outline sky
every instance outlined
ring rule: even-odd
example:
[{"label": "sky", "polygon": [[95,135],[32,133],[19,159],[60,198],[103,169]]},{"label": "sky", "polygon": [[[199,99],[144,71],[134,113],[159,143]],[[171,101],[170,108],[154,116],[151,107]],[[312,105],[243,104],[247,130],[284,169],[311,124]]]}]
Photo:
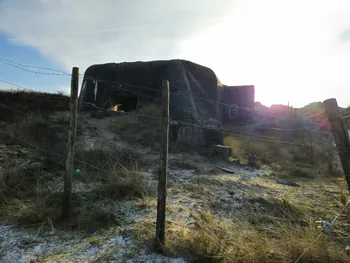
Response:
[{"label": "sky", "polygon": [[301,107],[311,102],[324,100],[330,98],[336,98],[339,105],[344,107],[350,104],[350,0],[176,0],[132,0],[0,0],[0,88],[8,88],[10,83],[34,90],[53,92],[62,91],[69,92],[70,78],[57,72],[40,69],[31,69],[45,74],[29,72],[4,62],[3,58],[23,64],[55,69],[70,73],[73,66],[78,66],[82,75],[88,66],[99,63],[133,61],[145,61],[163,59],[185,59],[211,68],[225,85],[255,85],[255,100],[269,106],[273,104],[289,104],[297,107]]}]

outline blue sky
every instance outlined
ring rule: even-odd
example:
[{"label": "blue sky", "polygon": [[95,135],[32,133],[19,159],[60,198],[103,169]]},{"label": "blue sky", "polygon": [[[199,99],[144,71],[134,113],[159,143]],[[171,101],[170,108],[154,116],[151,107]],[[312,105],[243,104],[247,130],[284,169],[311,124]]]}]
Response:
[{"label": "blue sky", "polygon": [[[20,63],[52,68],[70,72],[73,66],[79,67],[82,74],[89,65],[101,63],[182,58],[210,67],[225,85],[256,85],[256,100],[268,105],[282,103],[300,107],[312,102],[335,97],[341,106],[347,106],[350,102],[350,0],[193,0],[131,0],[0,0],[0,56]],[[68,77],[36,75],[0,63],[0,79],[32,89],[51,92],[59,90],[69,90],[70,81]]]},{"label": "blue sky", "polygon": [[[50,59],[42,55],[36,48],[12,43],[8,40],[6,36],[0,32],[0,80],[15,84],[28,89],[56,93],[58,88],[64,90],[65,86],[70,87],[70,78],[66,76],[54,76],[41,74],[37,74],[20,69],[17,67],[12,66],[7,63],[3,63],[1,59],[6,59],[20,63],[27,63],[31,65],[56,69],[64,71],[64,68],[57,63],[52,62]],[[56,72],[40,69],[30,68],[23,67],[25,68],[34,71],[46,73],[58,73]],[[0,88],[17,88],[3,82],[0,82]]]}]

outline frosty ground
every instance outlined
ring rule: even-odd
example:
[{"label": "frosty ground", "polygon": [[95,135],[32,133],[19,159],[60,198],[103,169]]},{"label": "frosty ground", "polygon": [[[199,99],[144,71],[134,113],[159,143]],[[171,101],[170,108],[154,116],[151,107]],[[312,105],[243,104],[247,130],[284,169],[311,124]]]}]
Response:
[{"label": "frosty ground", "polygon": [[[240,138],[226,138],[225,143],[233,149],[233,159],[228,161],[220,156],[210,156],[190,150],[182,151],[170,146],[167,209],[166,243],[164,255],[157,255],[153,249],[155,230],[157,200],[156,196],[159,159],[159,125],[148,120],[112,116],[96,119],[87,114],[79,116],[79,125],[73,189],[75,218],[68,224],[60,221],[61,196],[63,191],[64,161],[65,123],[68,123],[68,113],[54,113],[21,118],[6,124],[1,137],[1,173],[6,183],[1,186],[0,262],[101,262],[294,262],[321,231],[316,227],[315,220],[332,220],[347,201],[344,182],[338,160],[334,159],[333,172],[327,171],[327,163],[321,145],[319,152],[315,146],[312,159],[306,156],[307,149],[289,149],[260,142],[245,141]],[[304,256],[302,262],[345,262],[349,260],[344,250],[349,238],[350,213],[348,208],[339,218],[332,233],[321,237]],[[255,166],[247,165],[247,154],[255,154],[258,162]],[[48,135],[38,132],[38,128],[52,132]],[[219,168],[224,167],[232,172],[226,172]],[[295,184],[280,184],[288,181]]]}]

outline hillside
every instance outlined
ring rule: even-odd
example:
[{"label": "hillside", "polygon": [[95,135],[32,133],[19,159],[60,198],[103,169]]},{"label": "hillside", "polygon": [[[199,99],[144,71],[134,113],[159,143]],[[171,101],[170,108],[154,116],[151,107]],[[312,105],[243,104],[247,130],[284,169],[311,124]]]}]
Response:
[{"label": "hillside", "polygon": [[[61,220],[63,181],[65,170],[65,146],[68,135],[68,98],[62,95],[7,93],[0,103],[0,262],[32,263],[75,262],[104,263],[131,262],[243,262],[249,263],[262,262],[294,262],[312,244],[299,262],[349,262],[349,256],[345,253],[350,231],[350,208],[346,207],[333,226],[332,232],[322,235],[313,243],[320,233],[315,222],[320,220],[331,221],[336,217],[349,199],[340,164],[332,142],[323,138],[312,141],[303,138],[301,134],[288,135],[289,143],[281,143],[280,135],[270,131],[240,127],[226,127],[225,145],[232,149],[232,155],[228,160],[219,154],[213,156],[205,149],[201,151],[181,147],[171,140],[169,152],[169,169],[167,207],[166,243],[164,256],[156,254],[153,249],[155,235],[157,178],[159,166],[160,133],[159,128],[159,110],[151,106],[142,110],[143,114],[153,118],[131,116],[97,115],[90,112],[80,113],[78,121],[78,134],[73,185],[74,219],[69,224]],[[313,129],[310,133],[316,137],[319,132]]]}]

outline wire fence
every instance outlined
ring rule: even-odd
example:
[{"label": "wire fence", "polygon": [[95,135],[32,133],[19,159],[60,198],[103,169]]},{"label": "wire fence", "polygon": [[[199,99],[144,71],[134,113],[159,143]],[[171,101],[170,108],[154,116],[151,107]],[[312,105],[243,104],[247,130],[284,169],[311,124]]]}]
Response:
[{"label": "wire fence", "polygon": [[[210,128],[200,123],[191,123],[175,120],[170,120],[170,123],[175,124],[187,125],[197,128],[215,130],[222,133],[227,136],[236,136],[242,138],[246,138],[268,142],[299,146],[303,146],[304,142],[300,144],[293,141],[285,141],[271,136],[267,136],[260,134],[254,129],[258,129],[262,133],[261,131],[274,131],[282,133],[292,132],[301,133],[304,137],[308,133],[316,134],[316,133],[328,135],[330,131],[325,131],[318,129],[312,129],[299,122],[298,128],[290,128],[272,127],[268,124],[246,123],[240,123],[242,129],[242,125],[246,128],[252,128],[240,131],[222,128],[218,129],[211,127]],[[113,87],[118,86],[118,88],[124,92],[151,99],[160,103],[160,96],[151,96],[138,92],[136,93],[132,88],[138,88],[150,90],[157,93],[162,91],[153,87],[149,87],[125,83],[113,81],[108,81],[97,78],[85,77],[85,80],[97,81]],[[35,66],[19,63],[8,59],[0,58],[0,62],[6,65],[36,74],[41,74],[55,76],[71,76],[71,74],[55,69]],[[271,117],[278,120],[291,121],[294,117],[282,117],[274,115],[265,110],[262,110],[251,108],[237,106],[238,109],[245,111],[252,112],[256,115],[259,114],[265,116]],[[193,98],[201,100],[210,103],[215,106],[225,106],[229,108],[230,104],[224,103],[194,95]],[[177,110],[182,112],[185,114],[190,114],[194,110],[190,108],[186,109],[170,102],[171,109]],[[0,80],[1,82],[21,90],[32,91],[24,87],[4,80]],[[158,118],[153,116],[146,116],[138,112],[136,113],[124,112],[123,115],[134,115],[139,117]],[[69,103],[69,98],[63,96],[55,99]],[[309,119],[326,114],[321,112],[308,117]],[[32,68],[54,72],[56,73],[48,73],[48,72],[29,70]],[[323,139],[315,138],[313,141],[320,143],[326,141]],[[52,99],[54,97],[49,94],[40,94]],[[79,78],[84,78],[84,76],[80,74]],[[10,108],[3,104],[2,107]],[[129,89],[123,87],[123,86],[130,87]],[[184,96],[186,94],[178,94]]]},{"label": "wire fence", "polygon": [[[338,153],[350,151],[349,147],[338,147],[334,149],[334,140],[330,130],[320,130],[311,125],[307,127],[299,121],[299,128],[293,128],[272,127],[265,124],[249,123],[244,123],[238,126],[245,129],[212,126],[199,122],[190,122],[170,118],[169,123],[172,125],[181,125],[199,129],[216,131],[227,137],[232,137],[244,140],[250,140],[254,142],[269,143],[294,147],[300,147],[305,149],[305,146],[318,147],[325,152],[335,151]],[[81,74],[79,77],[91,81],[97,81],[112,87],[117,87],[124,92],[147,98],[161,104],[161,90],[153,87],[149,87],[113,81],[108,81],[97,78],[85,77]],[[6,59],[0,57],[0,63],[21,70],[35,74],[40,74],[55,77],[71,77],[72,75],[56,69],[34,66],[20,63]],[[5,128],[0,130],[0,134],[12,138],[28,147],[45,154],[47,158],[59,165],[61,168],[65,167],[65,163],[51,157],[56,156],[63,160],[66,158],[66,153],[56,153],[39,147],[31,142],[20,137],[11,131]],[[12,105],[5,102],[0,102],[0,129],[1,127],[1,119],[5,109],[22,118],[33,118],[51,125],[57,125],[57,122],[43,118],[28,111],[20,108],[20,106]],[[274,118],[278,120],[289,121],[298,119],[294,116],[277,116],[265,110],[236,106],[241,110],[246,111],[258,115]],[[121,116],[128,116],[138,118],[152,119],[157,121],[161,121],[163,117],[150,114],[143,114],[138,111],[117,113]],[[294,132],[295,134],[291,136],[293,140],[285,140],[281,139],[276,136],[269,136],[260,134],[261,130],[266,130],[272,132],[289,133]],[[68,111],[70,98],[65,96],[54,97],[50,94],[41,93],[39,96],[63,102],[67,105],[60,110],[64,111]],[[206,98],[202,96],[193,95],[193,98],[207,102],[215,106],[223,106],[228,107],[231,105]],[[20,91],[25,91],[32,92],[34,91],[6,80],[0,80],[3,83]],[[100,167],[75,157],[75,162],[100,171],[105,172],[103,168]],[[171,109],[175,109],[184,113],[191,113],[193,109],[186,109],[170,102]],[[160,95],[147,95],[125,87],[130,87],[148,90]],[[325,116],[325,112],[323,111],[306,117],[312,119],[321,116]],[[297,260],[296,263],[302,258],[307,251],[314,243],[313,242]],[[116,115],[116,112],[94,107],[96,109],[106,111]],[[335,217],[338,218],[345,208]],[[186,94],[176,93],[182,97]],[[321,233],[314,242],[320,237]]]},{"label": "wire fence", "polygon": [[[55,69],[22,64],[11,60],[5,59],[0,57],[0,62],[10,66],[15,67],[22,70],[37,74],[49,75],[54,76],[67,76],[72,77],[72,75],[63,71]],[[109,81],[104,79],[96,78],[98,77],[84,76],[83,74],[79,74],[79,78],[91,81],[96,81],[105,84],[109,86],[118,87],[122,90],[128,92],[132,92],[134,91],[124,89],[120,86],[125,86],[135,88],[139,88],[149,90],[154,92],[161,93],[162,91],[158,88],[139,85],[121,82],[115,81]],[[279,119],[285,120],[288,119],[293,119],[293,117],[280,117],[270,113],[268,111],[258,110],[254,108],[242,107],[237,105],[238,108],[245,111],[258,113]],[[198,96],[193,96],[193,98],[213,103],[215,105],[227,106],[228,107],[232,105],[225,103]],[[49,73],[41,71],[35,71],[26,69],[31,68],[41,69],[49,71],[57,72],[59,73]],[[27,89],[15,84],[1,80],[0,81],[21,89],[28,90]],[[144,96],[155,99],[159,99],[159,97],[145,95],[141,93],[132,93],[136,95]],[[310,116],[306,117],[310,119],[325,114],[325,112],[321,112]],[[181,83],[185,85],[191,84],[198,85],[197,83],[189,80],[189,81]],[[176,93],[181,96],[187,95],[177,91]],[[177,80],[175,83],[183,81]],[[173,92],[170,90],[171,93],[175,93]],[[177,106],[171,105],[175,107]]]},{"label": "wire fence", "polygon": [[[298,128],[290,128],[272,127],[268,124],[246,123],[240,123],[240,126],[244,125],[244,128],[252,128],[241,131],[232,131],[232,129],[215,129],[227,136],[234,136],[269,142],[300,146],[305,145],[304,140],[299,144],[294,141],[285,141],[271,136],[267,136],[260,134],[254,129],[258,129],[262,133],[262,131],[274,131],[282,133],[294,132],[297,133],[302,133],[302,137],[309,135],[310,142],[324,143],[329,140],[325,137],[330,135],[330,130],[323,130],[305,127],[305,124],[300,121],[299,122]],[[24,64],[20,63],[4,58],[0,58],[0,62],[6,65],[17,68],[21,70],[28,71],[34,74],[41,74],[55,76],[72,76],[71,74],[55,69]],[[160,96],[151,96],[139,92],[137,93],[132,89],[123,88],[123,86],[150,90],[157,93],[162,91],[153,87],[149,87],[125,83],[113,81],[108,81],[97,78],[85,77],[85,80],[98,81],[112,87],[118,86],[118,88],[124,92],[151,99],[160,103]],[[291,116],[283,117],[272,114],[265,110],[237,106],[238,109],[254,113],[255,115],[259,114],[263,116],[271,117],[278,120],[290,121],[294,119]],[[209,129],[213,130],[213,127],[208,128],[207,126],[200,123],[191,123],[174,120],[169,120],[173,124],[178,124],[191,126],[196,128]],[[192,97],[215,105],[230,107],[230,104],[220,102],[199,96],[194,96]],[[194,110],[190,108],[186,109],[170,102],[170,108],[189,114]],[[31,91],[31,90],[5,80],[0,80],[1,82],[16,88],[20,90]],[[124,112],[123,115],[134,115],[139,117],[158,118],[153,116],[146,116],[138,112],[136,113]],[[310,138],[310,134],[322,134],[326,135],[322,139],[318,138]],[[325,112],[322,111],[318,113],[307,117],[311,119],[321,115],[325,115]],[[56,99],[69,103],[69,98],[63,96],[55,98]],[[40,94],[52,99],[55,97],[49,94]],[[34,69],[50,71],[56,73],[50,73],[42,71],[30,70]],[[79,78],[84,78],[84,76],[80,74]],[[345,148],[341,150],[347,151],[349,149]],[[2,107],[10,108],[3,104]],[[183,96],[186,94],[178,94]],[[294,118],[295,121],[296,114]]]}]

